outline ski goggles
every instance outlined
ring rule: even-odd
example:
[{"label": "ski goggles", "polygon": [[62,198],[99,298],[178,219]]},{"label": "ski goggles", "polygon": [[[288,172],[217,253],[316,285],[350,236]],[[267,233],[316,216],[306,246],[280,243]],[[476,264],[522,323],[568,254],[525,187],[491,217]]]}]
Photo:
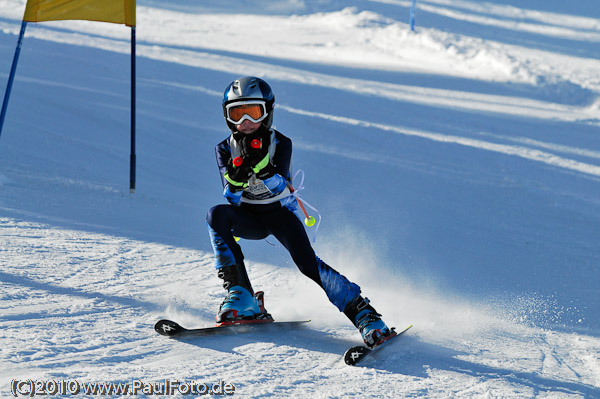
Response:
[{"label": "ski goggles", "polygon": [[226,105],[226,119],[230,122],[236,125],[240,124],[246,119],[256,123],[260,122],[265,119],[268,115],[264,101],[256,100],[250,100],[250,101],[234,102]]}]

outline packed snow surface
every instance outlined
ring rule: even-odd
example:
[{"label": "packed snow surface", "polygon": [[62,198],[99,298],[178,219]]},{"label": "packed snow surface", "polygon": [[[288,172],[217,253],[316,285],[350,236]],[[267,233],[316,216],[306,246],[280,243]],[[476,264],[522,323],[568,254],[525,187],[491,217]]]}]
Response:
[{"label": "packed snow surface", "polygon": [[[186,387],[220,390],[242,397],[396,398],[600,398],[600,56],[600,9],[594,0],[572,2],[417,0],[416,29],[411,31],[408,22],[410,0],[165,1],[139,0],[137,8],[137,180],[135,193],[129,193],[130,29],[119,25],[80,21],[28,24],[0,146],[0,397],[24,394],[33,386],[57,397],[126,397],[131,393],[151,397],[169,384],[173,396],[184,396]],[[275,126],[294,141],[293,168],[306,174],[301,196],[323,216],[314,247],[319,256],[359,285],[388,324],[401,328],[413,324],[408,333],[359,367],[347,367],[340,359],[346,349],[361,342],[356,329],[328,301],[322,290],[300,273],[277,240],[241,241],[254,288],[265,291],[266,308],[278,320],[312,319],[308,325],[281,333],[261,332],[173,340],[155,334],[153,324],[166,317],[188,327],[211,326],[224,293],[214,269],[212,251],[204,220],[209,207],[224,202],[213,147],[228,134],[220,106],[223,89],[233,78],[254,74],[268,80],[276,95]],[[0,0],[0,80],[7,82],[26,0]],[[127,385],[130,391],[89,391],[91,384],[105,384],[102,390]]]}]

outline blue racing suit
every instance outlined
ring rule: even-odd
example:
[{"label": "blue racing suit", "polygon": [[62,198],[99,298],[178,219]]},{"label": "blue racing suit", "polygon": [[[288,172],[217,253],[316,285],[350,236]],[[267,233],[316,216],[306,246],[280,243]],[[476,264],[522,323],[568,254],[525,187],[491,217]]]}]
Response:
[{"label": "blue racing suit", "polygon": [[272,235],[288,250],[293,260],[301,272],[321,286],[329,299],[341,312],[360,295],[360,288],[317,257],[312,247],[301,220],[297,214],[298,206],[296,198],[290,193],[292,141],[278,131],[261,127],[270,137],[269,158],[276,174],[262,181],[254,175],[250,178],[248,187],[240,191],[230,190],[229,185],[224,176],[227,170],[227,162],[239,155],[238,144],[233,134],[216,146],[215,151],[224,189],[223,193],[229,203],[212,207],[207,214],[207,224],[216,260],[216,268],[241,264],[244,258],[240,245],[235,241],[234,236],[252,240],[260,240]]}]

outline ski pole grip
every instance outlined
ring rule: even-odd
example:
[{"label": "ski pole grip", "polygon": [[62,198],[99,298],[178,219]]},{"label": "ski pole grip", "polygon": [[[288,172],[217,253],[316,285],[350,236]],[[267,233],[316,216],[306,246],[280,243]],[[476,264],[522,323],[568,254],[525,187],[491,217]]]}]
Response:
[{"label": "ski pole grip", "polygon": [[243,158],[240,156],[236,157],[232,160],[232,163],[234,167],[238,167],[242,165],[243,161]]},{"label": "ski pole grip", "polygon": [[262,145],[262,141],[260,139],[256,138],[251,141],[250,146],[254,149],[261,149]]}]

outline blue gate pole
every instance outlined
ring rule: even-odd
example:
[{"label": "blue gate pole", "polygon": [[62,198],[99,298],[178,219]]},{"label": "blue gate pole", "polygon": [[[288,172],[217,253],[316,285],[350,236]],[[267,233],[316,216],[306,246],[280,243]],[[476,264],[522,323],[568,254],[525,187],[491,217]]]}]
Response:
[{"label": "blue gate pole", "polygon": [[2,131],[2,130],[6,114],[6,112],[11,92],[17,65],[19,57],[23,39],[27,24],[27,21],[22,21],[21,28],[14,56],[6,89],[3,103],[0,115],[0,136]]},{"label": "blue gate pole", "polygon": [[131,141],[130,166],[130,193],[134,193],[136,186],[136,27],[132,25],[131,30],[131,133],[130,137]]},{"label": "blue gate pole", "polygon": [[416,4],[416,0],[412,0],[410,11],[409,19],[410,27],[411,31],[414,31],[415,15]]}]

